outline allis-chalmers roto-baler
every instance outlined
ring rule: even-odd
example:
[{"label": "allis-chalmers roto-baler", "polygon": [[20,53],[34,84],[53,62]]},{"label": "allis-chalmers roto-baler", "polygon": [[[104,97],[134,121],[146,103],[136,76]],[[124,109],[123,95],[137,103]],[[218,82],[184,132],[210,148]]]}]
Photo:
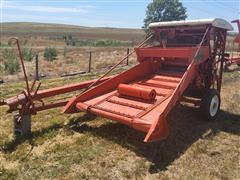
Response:
[{"label": "allis-chalmers roto-baler", "polygon": [[[68,113],[87,112],[111,119],[130,126],[135,129],[146,133],[145,142],[149,142],[163,139],[167,137],[169,133],[167,121],[167,115],[176,104],[177,102],[184,101],[201,107],[207,119],[215,119],[220,106],[220,96],[223,66],[225,58],[225,46],[227,31],[232,30],[232,26],[226,21],[222,19],[207,19],[205,20],[175,21],[150,23],[149,27],[153,34],[131,52],[128,56],[134,53],[137,55],[138,64],[126,71],[111,77],[105,77],[116,67],[124,61],[127,57],[122,59],[106,73],[97,80],[46,90],[31,92],[31,89],[20,95],[6,100],[2,103],[10,105],[10,111],[19,110],[19,115],[16,121],[22,129],[29,114],[33,114],[39,111],[64,105],[63,113]],[[84,88],[86,88],[82,93],[73,97],[67,102],[57,102],[47,105],[36,106],[34,102],[40,99],[78,90]],[[16,108],[21,105],[20,109]]]}]

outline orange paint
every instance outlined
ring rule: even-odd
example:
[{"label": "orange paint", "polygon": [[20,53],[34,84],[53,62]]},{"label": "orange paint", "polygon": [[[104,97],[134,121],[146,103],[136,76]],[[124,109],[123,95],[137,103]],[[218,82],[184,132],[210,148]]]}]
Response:
[{"label": "orange paint", "polygon": [[118,91],[119,95],[134,97],[147,100],[154,100],[156,97],[156,91],[153,89],[147,89],[139,87],[135,87],[130,85],[124,84],[119,84],[118,87]]}]

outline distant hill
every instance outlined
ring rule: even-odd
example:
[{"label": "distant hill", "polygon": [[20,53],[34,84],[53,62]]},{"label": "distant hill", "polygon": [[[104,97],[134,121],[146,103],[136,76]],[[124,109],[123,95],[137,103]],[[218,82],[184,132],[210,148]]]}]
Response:
[{"label": "distant hill", "polygon": [[140,29],[115,28],[99,27],[88,27],[72,25],[58,24],[40,23],[18,22],[10,22],[8,23],[1,23],[2,31],[2,35],[5,36],[23,36],[27,37],[34,36],[39,36],[56,37],[64,35],[68,35],[70,34],[81,39],[113,39],[127,41],[127,40],[134,41],[138,41],[144,38],[144,32]]}]

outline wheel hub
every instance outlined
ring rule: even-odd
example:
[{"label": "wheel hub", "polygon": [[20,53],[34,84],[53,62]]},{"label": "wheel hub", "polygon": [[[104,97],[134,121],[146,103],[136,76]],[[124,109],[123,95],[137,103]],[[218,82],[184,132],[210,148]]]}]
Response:
[{"label": "wheel hub", "polygon": [[210,114],[212,117],[215,116],[218,110],[219,106],[219,99],[217,95],[213,96],[213,97],[210,104]]}]

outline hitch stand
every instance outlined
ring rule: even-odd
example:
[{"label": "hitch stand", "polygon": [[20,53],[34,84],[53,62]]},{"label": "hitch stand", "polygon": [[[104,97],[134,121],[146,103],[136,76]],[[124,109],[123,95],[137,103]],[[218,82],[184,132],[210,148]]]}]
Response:
[{"label": "hitch stand", "polygon": [[[22,136],[27,136],[31,134],[31,114],[27,114],[22,116],[22,118],[19,114],[15,114],[13,117],[13,130],[15,137]],[[21,121],[20,119],[21,117]]]}]

